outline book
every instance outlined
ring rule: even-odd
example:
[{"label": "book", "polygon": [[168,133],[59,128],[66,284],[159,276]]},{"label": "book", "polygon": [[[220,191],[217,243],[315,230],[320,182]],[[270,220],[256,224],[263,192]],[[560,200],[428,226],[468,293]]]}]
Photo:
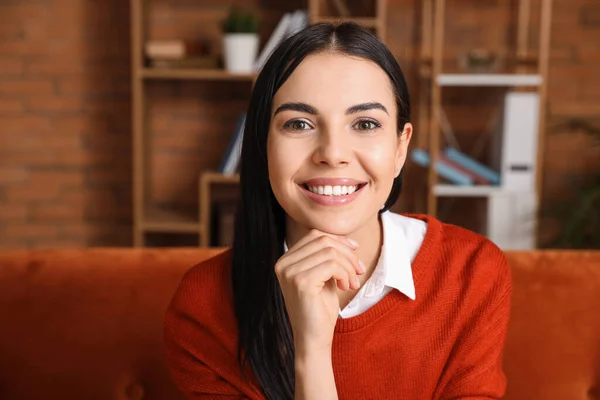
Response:
[{"label": "book", "polygon": [[490,181],[484,177],[481,176],[464,167],[448,158],[445,154],[439,154],[439,160],[443,163],[459,171],[472,178],[475,184],[480,185],[489,185]]},{"label": "book", "polygon": [[[440,176],[457,185],[474,185],[474,180],[470,176],[455,168],[449,165],[439,158],[435,166],[435,170]],[[412,160],[419,165],[426,167],[430,165],[430,158],[428,152],[421,149],[414,149],[411,154]]]},{"label": "book", "polygon": [[500,174],[497,172],[461,152],[455,148],[449,147],[442,152],[446,157],[460,166],[486,179],[493,185],[500,185]]},{"label": "book", "polygon": [[235,130],[231,138],[227,149],[222,158],[219,168],[219,172],[225,175],[234,175],[238,169],[241,156],[241,149],[246,116],[245,112],[238,118]]},{"label": "book", "polygon": [[289,12],[284,14],[263,48],[255,63],[255,69],[257,72],[261,70],[269,57],[275,49],[281,42],[308,25],[308,15],[306,11],[301,10],[297,10],[291,13]]},{"label": "book", "polygon": [[187,57],[179,59],[175,59],[153,58],[149,59],[149,66],[153,68],[176,69],[216,69],[220,66],[217,57],[211,56],[196,56],[194,57]]},{"label": "book", "polygon": [[148,58],[175,59],[183,58],[187,54],[186,45],[182,40],[150,40],[145,43],[145,53]]},{"label": "book", "polygon": [[536,189],[536,178],[538,142],[539,95],[535,93],[515,92],[509,92],[505,95],[502,134],[501,160],[500,165],[502,186],[513,191],[530,191]]}]

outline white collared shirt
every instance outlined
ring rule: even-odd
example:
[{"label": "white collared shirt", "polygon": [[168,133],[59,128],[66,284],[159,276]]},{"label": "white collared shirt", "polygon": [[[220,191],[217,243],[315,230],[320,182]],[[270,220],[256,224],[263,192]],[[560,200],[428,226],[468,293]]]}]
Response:
[{"label": "white collared shirt", "polygon": [[[381,216],[383,231],[383,244],[378,262],[372,274],[359,290],[355,296],[345,308],[338,313],[341,318],[349,318],[363,313],[382,299],[394,289],[396,289],[414,301],[416,296],[411,264],[420,248],[425,236],[427,226],[425,222],[418,219],[408,217],[386,211]],[[288,251],[286,242],[283,250]]]}]

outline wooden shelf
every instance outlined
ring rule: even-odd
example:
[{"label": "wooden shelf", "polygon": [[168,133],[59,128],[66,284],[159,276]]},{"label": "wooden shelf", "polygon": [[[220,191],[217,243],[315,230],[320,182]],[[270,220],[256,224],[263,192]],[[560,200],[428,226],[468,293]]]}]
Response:
[{"label": "wooden shelf", "polygon": [[434,194],[439,197],[487,197],[502,192],[503,190],[500,186],[480,185],[464,185],[442,184],[436,184],[433,189]]},{"label": "wooden shelf", "polygon": [[527,74],[439,74],[436,79],[438,85],[443,86],[509,86],[529,86],[536,87],[541,85],[543,81],[541,75]]},{"label": "wooden shelf", "polygon": [[139,78],[146,79],[167,79],[190,80],[208,80],[251,81],[255,79],[256,74],[233,74],[221,69],[179,69],[157,68],[141,68],[137,74]]},{"label": "wooden shelf", "polygon": [[239,174],[227,175],[222,174],[217,172],[209,171],[202,174],[201,180],[208,183],[226,183],[224,184],[230,183],[232,184],[239,183]]},{"label": "wooden shelf", "polygon": [[378,19],[373,17],[365,17],[361,18],[357,17],[353,18],[354,17],[314,17],[313,20],[315,23],[318,22],[336,23],[343,22],[354,22],[365,27],[370,28],[376,28],[379,23]]},{"label": "wooden shelf", "polygon": [[152,208],[147,210],[141,225],[143,231],[148,232],[154,232],[187,233],[199,233],[201,229],[201,225],[197,217],[173,210],[169,210]]}]

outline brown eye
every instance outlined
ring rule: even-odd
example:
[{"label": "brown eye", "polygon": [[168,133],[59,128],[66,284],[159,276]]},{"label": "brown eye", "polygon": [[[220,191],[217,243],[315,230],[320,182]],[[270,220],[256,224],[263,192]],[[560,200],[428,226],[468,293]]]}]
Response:
[{"label": "brown eye", "polygon": [[295,131],[300,131],[307,130],[311,128],[309,124],[305,121],[301,120],[291,120],[293,121],[288,121],[285,125],[284,123],[284,128],[287,129]]},{"label": "brown eye", "polygon": [[382,126],[378,123],[374,121],[370,120],[360,120],[362,121],[358,121],[354,126],[356,130],[357,129],[362,131],[366,131],[373,130]]}]

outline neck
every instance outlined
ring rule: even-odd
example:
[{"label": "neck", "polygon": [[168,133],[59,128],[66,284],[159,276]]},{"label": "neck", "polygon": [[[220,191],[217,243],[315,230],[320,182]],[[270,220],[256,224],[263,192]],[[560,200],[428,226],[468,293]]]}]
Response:
[{"label": "neck", "polygon": [[[367,271],[362,277],[368,278],[376,265],[380,255],[383,239],[383,231],[379,212],[371,218],[361,227],[355,231],[344,236],[358,242],[359,246],[355,252],[359,259],[365,264]],[[312,227],[302,226],[288,217],[286,224],[286,239],[288,247],[291,248],[298,241],[308,233]]]}]

